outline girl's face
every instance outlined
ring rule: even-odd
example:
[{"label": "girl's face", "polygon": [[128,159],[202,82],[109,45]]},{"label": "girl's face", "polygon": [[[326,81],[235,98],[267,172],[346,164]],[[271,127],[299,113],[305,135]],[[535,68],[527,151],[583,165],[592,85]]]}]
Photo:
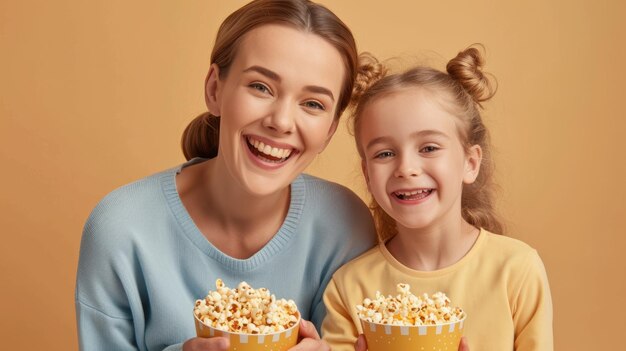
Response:
[{"label": "girl's face", "polygon": [[323,150],[336,128],[335,112],[345,74],[342,58],[339,52],[321,37],[285,26],[277,25],[265,25],[252,30],[243,36],[234,59],[225,77],[219,78],[218,69],[214,64],[207,80],[207,103],[211,113],[221,117],[218,159],[222,160],[234,181],[251,193],[258,195],[270,194],[284,189],[310,164],[317,154]]},{"label": "girl's face", "polygon": [[364,156],[362,164],[369,190],[383,210],[396,220],[399,229],[426,229],[461,220],[461,196],[463,183],[471,183],[476,179],[480,162],[480,146],[475,146],[465,153],[457,132],[456,118],[440,106],[441,99],[432,93],[419,88],[407,88],[373,100],[362,112],[359,132],[357,140]]}]

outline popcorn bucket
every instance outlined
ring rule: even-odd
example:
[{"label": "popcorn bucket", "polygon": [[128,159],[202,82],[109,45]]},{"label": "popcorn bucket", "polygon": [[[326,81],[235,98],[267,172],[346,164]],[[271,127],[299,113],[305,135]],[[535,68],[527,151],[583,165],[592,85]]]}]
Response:
[{"label": "popcorn bucket", "polygon": [[280,332],[269,334],[252,334],[234,333],[216,329],[205,324],[194,315],[197,336],[207,338],[221,336],[226,337],[230,339],[230,350],[235,351],[256,351],[260,350],[269,351],[285,351],[297,344],[300,320],[298,315],[298,322],[290,328]]},{"label": "popcorn bucket", "polygon": [[465,317],[461,320],[456,322],[435,325],[419,326],[406,326],[379,324],[365,321],[361,318],[361,323],[368,346],[368,351],[402,351],[406,350],[419,351],[441,350],[442,351],[457,351],[462,337]]}]

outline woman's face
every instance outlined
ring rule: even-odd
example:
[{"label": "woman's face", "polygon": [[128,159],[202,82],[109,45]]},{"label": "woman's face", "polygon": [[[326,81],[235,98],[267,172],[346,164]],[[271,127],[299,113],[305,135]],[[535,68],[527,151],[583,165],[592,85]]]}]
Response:
[{"label": "woman's face", "polygon": [[217,67],[213,66],[207,81],[207,100],[210,112],[221,117],[219,148],[218,157],[225,165],[233,180],[253,194],[260,195],[270,194],[285,189],[312,161],[317,154],[323,150],[336,128],[335,113],[345,73],[341,55],[333,46],[317,35],[280,25],[265,25],[250,31],[243,36],[234,59],[225,77],[219,78]]}]

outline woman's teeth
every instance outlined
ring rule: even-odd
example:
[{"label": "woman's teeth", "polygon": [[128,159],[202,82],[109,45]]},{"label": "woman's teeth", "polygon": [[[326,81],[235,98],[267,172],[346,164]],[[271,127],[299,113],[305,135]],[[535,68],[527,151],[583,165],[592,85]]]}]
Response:
[{"label": "woman's teeth", "polygon": [[418,189],[420,190],[416,190],[409,192],[396,192],[394,193],[397,198],[404,200],[416,200],[424,198],[429,195],[434,190],[432,189]]},{"label": "woman's teeth", "polygon": [[293,149],[285,149],[274,147],[267,145],[260,141],[249,138],[247,140],[249,145],[251,146],[258,152],[257,155],[271,161],[283,161],[291,155]]}]

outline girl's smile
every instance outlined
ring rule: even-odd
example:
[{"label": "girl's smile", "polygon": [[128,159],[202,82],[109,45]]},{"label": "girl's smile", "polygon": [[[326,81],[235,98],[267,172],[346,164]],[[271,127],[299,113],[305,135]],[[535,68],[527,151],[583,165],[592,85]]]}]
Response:
[{"label": "girl's smile", "polygon": [[391,193],[391,196],[395,198],[398,203],[408,205],[414,205],[422,203],[428,200],[429,198],[436,190],[432,188],[423,188],[419,189],[415,189],[397,190]]}]

